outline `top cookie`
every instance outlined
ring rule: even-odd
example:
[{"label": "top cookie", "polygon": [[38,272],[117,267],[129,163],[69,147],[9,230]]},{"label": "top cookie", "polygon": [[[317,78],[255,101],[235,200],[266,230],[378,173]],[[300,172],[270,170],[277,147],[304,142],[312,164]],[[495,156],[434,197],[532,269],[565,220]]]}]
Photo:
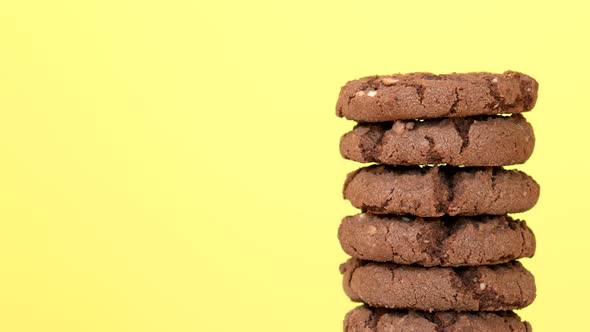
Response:
[{"label": "top cookie", "polygon": [[436,75],[428,73],[417,73],[366,77],[348,82],[341,90],[337,103],[336,112],[338,116],[361,122],[379,122],[414,119],[422,119],[448,117],[463,117],[467,116],[518,113],[529,111],[534,107],[537,98],[538,84],[532,77],[514,71],[507,71],[502,74],[484,73],[475,73]]}]

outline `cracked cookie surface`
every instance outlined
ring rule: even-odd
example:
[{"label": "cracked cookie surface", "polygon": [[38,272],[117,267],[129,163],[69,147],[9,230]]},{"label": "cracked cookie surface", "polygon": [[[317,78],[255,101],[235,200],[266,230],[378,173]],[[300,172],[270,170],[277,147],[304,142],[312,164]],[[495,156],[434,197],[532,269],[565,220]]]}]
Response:
[{"label": "cracked cookie surface", "polygon": [[506,216],[451,217],[443,218],[425,218],[405,216],[381,216],[363,213],[343,218],[339,228],[338,237],[344,251],[351,256],[361,259],[382,262],[391,262],[399,264],[414,264],[424,266],[475,266],[505,263],[520,258],[533,256],[535,251],[535,237],[524,221],[516,220]]},{"label": "cracked cookie surface", "polygon": [[457,312],[449,311],[432,313],[408,310],[390,310],[360,306],[347,313],[344,322],[344,332],[412,332],[416,331],[427,332],[523,332],[532,332],[532,328],[528,322],[521,321],[520,317],[511,311],[493,312]]},{"label": "cracked cookie surface", "polygon": [[340,153],[344,158],[364,163],[374,162],[391,165],[410,165],[443,164],[462,166],[500,166],[524,163],[531,155],[534,149],[535,139],[532,127],[521,114],[508,117],[481,117],[440,119],[420,121],[400,121],[378,124],[359,124],[351,131],[343,135],[340,141]]},{"label": "cracked cookie surface", "polygon": [[442,166],[428,167],[392,166],[375,165],[365,167],[348,174],[343,190],[343,196],[355,207],[374,214],[393,214],[400,215],[409,214],[422,217],[437,217],[445,215],[461,215],[465,216],[486,215],[502,215],[508,213],[524,212],[535,205],[539,196],[539,185],[530,177],[524,173],[516,170],[506,170],[500,167],[459,168]]},{"label": "cracked cookie surface", "polygon": [[388,263],[379,263],[359,260],[352,258],[340,266],[340,270],[343,275],[343,287],[347,295],[355,302],[363,302],[371,306],[395,309],[411,309],[429,311],[498,311],[519,309],[528,306],[534,300],[536,293],[534,277],[518,261],[496,265],[472,267],[421,267]]},{"label": "cracked cookie surface", "polygon": [[538,84],[534,79],[522,73],[507,71],[502,74],[484,73],[475,73],[436,75],[429,73],[417,73],[366,77],[348,82],[341,89],[336,107],[337,116],[360,122],[379,122],[412,119],[419,119],[517,113],[528,111],[534,107],[537,98]]}]

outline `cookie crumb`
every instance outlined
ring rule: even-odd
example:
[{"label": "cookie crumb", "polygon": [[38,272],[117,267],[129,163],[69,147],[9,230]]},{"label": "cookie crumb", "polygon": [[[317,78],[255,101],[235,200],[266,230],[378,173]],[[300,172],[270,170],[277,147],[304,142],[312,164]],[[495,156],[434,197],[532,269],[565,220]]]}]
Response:
[{"label": "cookie crumb", "polygon": [[486,288],[486,284],[484,283],[480,283],[479,286],[480,290],[485,290]]},{"label": "cookie crumb", "polygon": [[367,94],[367,96],[372,97],[376,96],[377,92],[376,90],[370,90]]},{"label": "cookie crumb", "polygon": [[498,82],[498,78],[496,77],[493,79],[492,80],[493,83],[497,83]]},{"label": "cookie crumb", "polygon": [[395,121],[392,127],[393,132],[397,134],[402,134],[405,130],[405,123],[402,121]]},{"label": "cookie crumb", "polygon": [[390,86],[394,84],[399,81],[398,79],[394,79],[390,77],[385,77],[381,79],[382,83],[387,86]]}]

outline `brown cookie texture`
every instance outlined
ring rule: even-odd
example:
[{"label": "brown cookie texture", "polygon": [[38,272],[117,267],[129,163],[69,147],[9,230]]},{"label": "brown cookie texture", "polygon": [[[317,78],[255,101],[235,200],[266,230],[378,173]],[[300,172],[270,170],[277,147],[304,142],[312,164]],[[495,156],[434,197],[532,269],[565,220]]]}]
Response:
[{"label": "brown cookie texture", "polygon": [[524,221],[515,220],[507,216],[491,216],[428,218],[388,215],[382,216],[364,213],[343,218],[338,231],[338,237],[344,252],[359,259],[408,265],[413,264],[429,267],[434,266],[473,266],[499,264],[525,257],[532,257],[535,252],[535,237]]},{"label": "brown cookie texture", "polygon": [[410,265],[399,265],[391,263],[378,263],[351,258],[340,267],[345,292],[353,301],[362,302],[374,307],[381,307],[393,309],[409,309],[429,311],[498,311],[519,309],[528,306],[534,300],[536,293],[534,277],[517,261],[497,265],[470,267],[421,267]]},{"label": "brown cookie texture", "polygon": [[508,117],[481,117],[441,119],[418,121],[396,121],[392,123],[358,125],[351,131],[343,135],[340,141],[340,151],[343,158],[365,163],[374,162],[391,165],[410,165],[443,164],[462,166],[500,166],[524,163],[532,154],[535,143],[535,139],[532,127],[521,114]]},{"label": "brown cookie texture", "polygon": [[532,327],[528,322],[522,321],[518,315],[511,311],[489,312],[461,312],[447,311],[430,313],[410,310],[391,310],[366,306],[361,306],[354,309],[347,314],[344,321],[344,332],[461,332],[532,332]]},{"label": "brown cookie texture", "polygon": [[486,73],[473,73],[437,75],[429,73],[416,73],[366,77],[348,82],[340,91],[336,107],[337,116],[360,122],[380,122],[401,120],[500,114],[519,113],[531,110],[537,101],[538,84],[532,77],[513,71],[507,71],[502,74]]},{"label": "brown cookie texture", "polygon": [[461,168],[444,166],[426,167],[390,166],[374,165],[360,169],[348,174],[343,190],[343,196],[355,207],[374,214],[393,214],[400,215],[409,214],[422,217],[437,217],[445,215],[462,215],[466,216],[483,215],[502,215],[508,213],[524,212],[535,205],[539,196],[539,185],[530,177],[524,173],[516,170],[507,170],[500,167],[467,167]]}]

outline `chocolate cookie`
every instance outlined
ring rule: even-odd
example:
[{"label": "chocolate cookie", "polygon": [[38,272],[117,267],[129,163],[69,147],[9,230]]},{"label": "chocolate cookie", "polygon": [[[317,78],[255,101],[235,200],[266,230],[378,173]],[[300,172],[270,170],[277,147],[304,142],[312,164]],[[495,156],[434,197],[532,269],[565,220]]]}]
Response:
[{"label": "chocolate cookie", "polygon": [[344,198],[350,200],[352,205],[366,212],[377,214],[408,214],[424,217],[436,217],[444,215],[499,215],[526,211],[535,205],[539,196],[539,186],[533,179],[524,173],[516,170],[508,170],[498,167],[475,168],[437,167],[416,167],[374,165],[357,170],[348,175],[343,190]]},{"label": "chocolate cookie", "polygon": [[394,216],[379,216],[365,213],[343,218],[338,233],[338,237],[345,252],[356,258],[381,262],[393,262],[399,264],[415,264],[423,266],[472,266],[498,264],[524,257],[532,257],[535,251],[535,237],[524,221],[514,220],[507,216],[450,217],[425,219],[418,217]]},{"label": "chocolate cookie", "polygon": [[392,165],[410,165],[443,164],[473,166],[502,166],[523,163],[529,158],[533,151],[535,140],[532,127],[521,114],[508,117],[481,117],[442,119],[419,121],[397,121],[392,123],[359,125],[342,137],[340,143],[340,152],[344,158],[364,163],[373,162]]},{"label": "chocolate cookie", "polygon": [[418,119],[516,113],[528,111],[534,107],[537,98],[538,84],[532,77],[516,72],[508,71],[502,74],[478,73],[437,75],[427,73],[417,73],[367,77],[351,81],[342,87],[337,103],[336,112],[338,116],[361,122],[379,122],[412,119]]},{"label": "chocolate cookie", "polygon": [[430,311],[443,311],[447,310],[464,311],[497,311],[523,308],[531,304],[535,297],[536,290],[533,276],[518,261],[497,265],[473,267],[418,267],[410,265],[398,265],[390,263],[376,263],[352,258],[340,266],[345,293],[354,301],[361,301],[371,306],[395,309],[410,309]]},{"label": "chocolate cookie", "polygon": [[354,309],[347,314],[344,321],[344,332],[464,332],[532,332],[531,325],[527,322],[523,322],[518,315],[510,311],[494,312],[475,312],[471,313],[447,311],[430,313],[426,312],[402,310],[391,310],[361,306]]}]

